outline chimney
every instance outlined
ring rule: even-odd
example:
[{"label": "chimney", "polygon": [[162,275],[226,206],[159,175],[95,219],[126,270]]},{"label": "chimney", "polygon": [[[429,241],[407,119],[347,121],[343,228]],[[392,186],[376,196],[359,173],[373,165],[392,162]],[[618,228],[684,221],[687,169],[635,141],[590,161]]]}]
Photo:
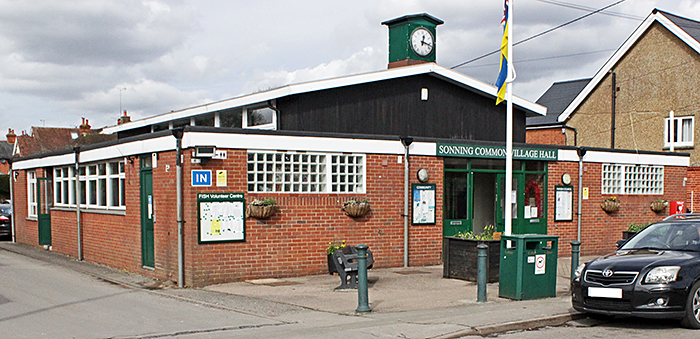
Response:
[{"label": "chimney", "polygon": [[9,144],[14,144],[16,141],[16,135],[12,129],[8,129],[8,133],[6,136],[7,139],[6,139]]},{"label": "chimney", "polygon": [[130,116],[127,115],[127,111],[125,110],[124,109],[123,116],[120,117],[117,122],[118,124],[119,125],[130,122]]},{"label": "chimney", "polygon": [[79,131],[80,135],[84,135],[90,132],[91,127],[89,124],[89,120],[83,117],[82,119],[82,123],[79,127]]}]

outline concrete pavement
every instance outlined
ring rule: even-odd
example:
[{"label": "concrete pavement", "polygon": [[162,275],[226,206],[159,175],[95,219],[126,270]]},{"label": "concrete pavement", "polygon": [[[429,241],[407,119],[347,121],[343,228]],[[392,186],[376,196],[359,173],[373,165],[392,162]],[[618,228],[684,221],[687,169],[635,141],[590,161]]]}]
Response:
[{"label": "concrete pavement", "polygon": [[[180,289],[169,282],[165,283],[138,275],[87,262],[80,262],[66,256],[24,245],[0,242],[0,249],[9,251],[81,272],[102,280],[132,288],[147,289],[162,295],[238,312],[274,319],[289,325],[263,329],[250,329],[250,338],[265,332],[270,335],[283,333],[288,337],[323,337],[325,333],[341,331],[357,338],[372,336],[422,338],[455,338],[470,335],[483,335],[513,330],[560,325],[582,316],[572,309],[568,292],[570,269],[569,258],[559,258],[557,270],[557,297],[525,301],[515,301],[498,297],[498,283],[488,284],[488,303],[477,303],[477,284],[466,281],[442,278],[442,266],[377,269],[368,270],[370,313],[357,314],[357,291],[333,291],[340,283],[338,276],[324,275],[278,279],[266,279],[215,285],[200,289]],[[581,258],[582,262],[593,258]],[[243,332],[236,335],[246,337]]]}]

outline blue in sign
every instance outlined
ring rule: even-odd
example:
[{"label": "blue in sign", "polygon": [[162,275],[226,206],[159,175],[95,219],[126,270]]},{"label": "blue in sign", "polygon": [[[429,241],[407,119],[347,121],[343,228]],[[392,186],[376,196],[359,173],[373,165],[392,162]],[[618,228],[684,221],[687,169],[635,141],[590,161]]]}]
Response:
[{"label": "blue in sign", "polygon": [[192,186],[211,186],[212,184],[212,171],[210,170],[193,170],[191,171],[192,177]]}]

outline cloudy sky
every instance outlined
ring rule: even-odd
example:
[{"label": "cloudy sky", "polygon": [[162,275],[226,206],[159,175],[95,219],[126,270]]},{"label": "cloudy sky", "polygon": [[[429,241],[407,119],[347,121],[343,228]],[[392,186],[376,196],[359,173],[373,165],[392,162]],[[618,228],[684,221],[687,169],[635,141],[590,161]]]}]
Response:
[{"label": "cloudy sky", "polygon": [[[84,116],[94,128],[114,125],[122,108],[136,119],[288,84],[386,69],[388,34],[382,21],[405,15],[426,12],[445,21],[437,30],[437,63],[449,68],[496,50],[500,45],[502,0],[365,0],[343,1],[313,0],[284,1],[280,0],[118,0],[0,0],[0,140],[10,127],[19,133],[34,126],[70,127],[78,125]],[[591,77],[654,8],[700,21],[700,0],[624,0],[602,14],[597,14],[515,47],[514,56],[517,77],[513,93],[534,102],[553,82]],[[512,0],[514,15],[514,41],[522,40],[620,0]],[[463,74],[494,84],[498,69],[497,55],[455,68]]]}]

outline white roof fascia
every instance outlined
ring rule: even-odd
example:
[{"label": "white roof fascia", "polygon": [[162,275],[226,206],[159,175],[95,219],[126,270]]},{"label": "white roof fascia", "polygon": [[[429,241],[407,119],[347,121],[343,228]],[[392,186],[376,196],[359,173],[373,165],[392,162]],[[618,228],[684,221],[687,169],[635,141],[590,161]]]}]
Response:
[{"label": "white roof fascia", "polygon": [[[434,73],[451,80],[463,86],[472,88],[495,97],[497,93],[496,87],[477,80],[452,70],[439,66],[434,63],[427,63],[412,66],[400,67],[374,72],[289,85],[268,91],[243,96],[163,114],[130,122],[125,124],[107,127],[102,130],[103,135],[147,126],[173,120],[195,116],[200,114],[238,107],[257,104],[286,96],[334,88],[417,75]],[[546,115],[546,108],[521,98],[513,96],[513,103],[526,109],[542,115]]]},{"label": "white roof fascia", "polygon": [[[601,151],[588,150],[586,154],[583,158],[584,163],[601,163],[624,164],[644,165],[675,166],[688,167],[690,163],[690,156],[685,156],[677,155],[643,154]],[[579,158],[576,150],[559,150],[558,161],[565,161],[578,162]]]},{"label": "white roof fascia", "polygon": [[[79,157],[80,163],[87,163],[149,153],[165,151],[175,150],[176,143],[175,138],[170,135],[151,139],[134,141],[126,143],[102,147],[89,150],[81,151]],[[67,154],[57,155],[18,161],[13,163],[13,169],[27,169],[43,167],[69,165],[75,163],[75,154],[71,152]]]},{"label": "white roof fascia", "polygon": [[[342,138],[248,134],[216,133],[197,132],[186,132],[183,137],[182,145],[183,149],[191,148],[204,145],[213,145],[221,149],[278,150],[318,152],[339,153],[393,154],[402,156],[406,150],[399,140]],[[135,141],[88,150],[80,152],[80,163],[88,163],[120,158],[130,156],[175,150],[176,139],[170,135],[151,139]],[[71,165],[75,163],[75,157],[73,153],[50,156],[13,162],[13,169],[20,170],[43,167]],[[414,142],[409,148],[410,155],[436,156],[437,145],[433,142]]]},{"label": "white roof fascia", "polygon": [[657,21],[697,51],[700,52],[700,44],[659,12],[649,15],[623,44],[610,58],[596,74],[592,79],[559,116],[557,121],[562,122],[567,120],[573,112],[593,90],[599,83],[611,68],[619,61],[656,20]]},{"label": "white roof fascia", "polygon": [[[182,145],[183,149],[203,145],[214,145],[218,148],[227,149],[274,150],[341,153],[393,154],[404,155],[405,149],[399,140],[389,140],[319,137],[291,136],[256,134],[239,134],[195,132],[188,132],[184,134]],[[413,142],[409,148],[410,155],[418,155],[435,156],[437,147],[435,142]]]}]

